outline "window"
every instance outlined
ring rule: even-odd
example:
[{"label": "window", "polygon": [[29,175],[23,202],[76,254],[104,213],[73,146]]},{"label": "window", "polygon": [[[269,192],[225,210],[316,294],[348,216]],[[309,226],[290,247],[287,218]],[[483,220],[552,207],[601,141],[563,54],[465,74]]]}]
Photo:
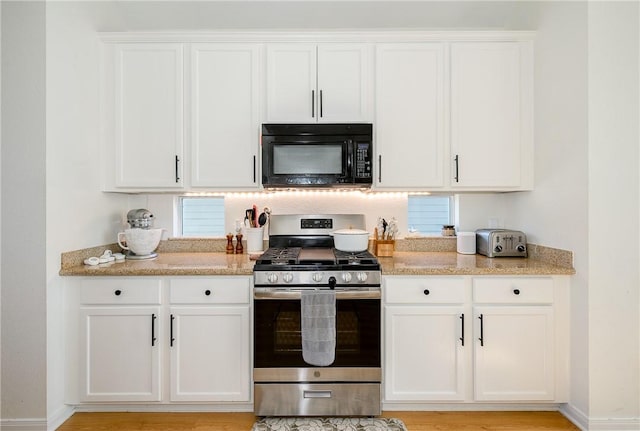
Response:
[{"label": "window", "polygon": [[223,237],[225,233],[224,204],[224,197],[180,197],[179,211],[181,219],[182,237]]},{"label": "window", "polygon": [[443,225],[448,224],[452,224],[451,217],[452,198],[448,196],[408,195],[408,220],[409,232],[417,232],[423,234],[440,234]]}]

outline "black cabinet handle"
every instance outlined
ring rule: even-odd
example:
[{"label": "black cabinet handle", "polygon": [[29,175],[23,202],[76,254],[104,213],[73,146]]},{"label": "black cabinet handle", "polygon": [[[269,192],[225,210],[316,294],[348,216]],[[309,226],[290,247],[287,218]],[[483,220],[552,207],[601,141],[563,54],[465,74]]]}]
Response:
[{"label": "black cabinet handle", "polygon": [[211,295],[211,291],[208,289],[204,292],[206,296],[210,296]]},{"label": "black cabinet handle", "polygon": [[257,180],[256,155],[253,155],[253,181],[255,184]]},{"label": "black cabinet handle", "polygon": [[175,317],[172,313],[170,316],[170,347],[173,347],[174,341],[175,341],[173,327]]},{"label": "black cabinet handle", "polygon": [[382,156],[380,155],[379,154],[378,163],[379,161],[378,174],[378,181],[380,184],[381,180],[381,160]]},{"label": "black cabinet handle", "polygon": [[457,184],[459,181],[459,155],[456,155],[454,159],[455,161],[455,176],[454,178]]},{"label": "black cabinet handle", "polygon": [[151,346],[155,346],[156,337],[155,336],[155,325],[156,315],[154,314],[152,314],[151,327]]},{"label": "black cabinet handle", "polygon": [[483,327],[483,314],[480,314],[479,318],[480,322],[480,335],[479,339],[481,347],[482,346],[484,346],[484,342]]},{"label": "black cabinet handle", "polygon": [[520,294],[520,290],[516,288],[516,289],[513,290],[513,292],[515,295],[519,295]]},{"label": "black cabinet handle", "polygon": [[460,315],[461,323],[461,338],[460,336],[461,345],[464,346],[465,333],[464,332],[464,313]]},{"label": "black cabinet handle", "polygon": [[178,183],[180,179],[179,174],[179,163],[180,159],[179,159],[178,155],[175,155],[175,182]]},{"label": "black cabinet handle", "polygon": [[114,291],[115,296],[120,296],[122,292],[120,289],[118,289]]},{"label": "black cabinet handle", "polygon": [[429,295],[430,293],[431,292],[427,289],[426,288],[423,292],[424,295]]},{"label": "black cabinet handle", "polygon": [[323,116],[323,91],[321,90],[319,91],[319,95],[320,101],[319,99],[320,105],[320,115],[321,119]]},{"label": "black cabinet handle", "polygon": [[312,90],[312,118],[316,117],[315,116],[315,90]]}]

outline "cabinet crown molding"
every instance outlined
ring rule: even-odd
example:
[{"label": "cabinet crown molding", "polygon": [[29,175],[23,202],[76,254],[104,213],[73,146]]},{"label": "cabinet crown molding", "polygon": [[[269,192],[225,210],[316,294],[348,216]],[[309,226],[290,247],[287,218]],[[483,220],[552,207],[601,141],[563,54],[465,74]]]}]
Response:
[{"label": "cabinet crown molding", "polygon": [[105,43],[128,42],[180,42],[184,43],[195,42],[257,42],[261,43],[284,42],[311,42],[315,43],[330,42],[368,42],[372,43],[391,42],[423,42],[430,41],[439,42],[472,41],[485,42],[494,41],[521,41],[534,40],[536,31],[467,30],[440,30],[436,31],[426,30],[378,29],[366,29],[360,30],[351,29],[347,30],[306,31],[298,30],[267,30],[263,31],[249,30],[233,30],[198,32],[99,32],[98,37]]}]

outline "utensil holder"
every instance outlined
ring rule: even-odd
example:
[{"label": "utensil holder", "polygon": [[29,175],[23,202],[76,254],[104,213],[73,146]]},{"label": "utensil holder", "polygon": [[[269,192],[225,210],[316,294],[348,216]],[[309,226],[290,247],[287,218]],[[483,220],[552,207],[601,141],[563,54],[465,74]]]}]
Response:
[{"label": "utensil holder", "polygon": [[256,228],[245,228],[245,235],[247,243],[247,252],[249,253],[262,252],[264,249],[264,227],[258,227]]},{"label": "utensil holder", "polygon": [[376,256],[381,257],[392,257],[395,247],[395,240],[374,240],[374,248]]}]

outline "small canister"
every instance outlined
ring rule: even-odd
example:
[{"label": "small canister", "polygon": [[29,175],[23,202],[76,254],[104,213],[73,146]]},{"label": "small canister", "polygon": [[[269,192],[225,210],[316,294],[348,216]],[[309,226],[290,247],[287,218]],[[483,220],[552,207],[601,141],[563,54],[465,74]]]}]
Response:
[{"label": "small canister", "polygon": [[461,254],[476,254],[476,236],[475,232],[458,232],[457,237],[457,252]]},{"label": "small canister", "polygon": [[442,236],[455,236],[456,234],[454,225],[443,225],[441,232]]}]

